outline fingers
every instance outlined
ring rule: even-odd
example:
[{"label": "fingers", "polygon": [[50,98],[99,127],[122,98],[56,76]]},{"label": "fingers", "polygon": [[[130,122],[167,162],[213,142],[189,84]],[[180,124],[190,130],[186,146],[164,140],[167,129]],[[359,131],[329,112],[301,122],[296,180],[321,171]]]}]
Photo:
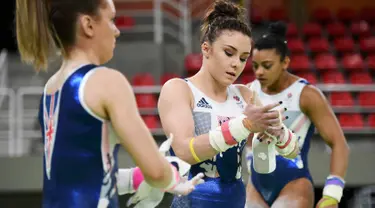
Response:
[{"label": "fingers", "polygon": [[277,111],[268,111],[270,112],[265,112],[264,115],[264,119],[268,120],[271,119],[278,119],[276,120],[280,121],[279,118],[279,112]]},{"label": "fingers", "polygon": [[202,173],[197,174],[195,177],[194,176],[191,180],[191,182],[194,186],[199,184],[204,183],[204,179],[203,181],[204,174]]},{"label": "fingers", "polygon": [[249,100],[249,101],[248,105],[249,104],[255,105],[255,101],[256,93],[255,91],[252,91],[252,94]]},{"label": "fingers", "polygon": [[265,133],[261,133],[257,138],[259,141],[265,144],[270,144],[272,143],[274,139],[270,137],[266,134]]},{"label": "fingers", "polygon": [[275,119],[271,119],[267,120],[267,122],[270,126],[271,124],[271,127],[277,127],[281,126],[281,123],[279,118],[273,118]]},{"label": "fingers", "polygon": [[264,113],[265,112],[270,111],[272,109],[276,107],[281,105],[282,103],[282,101],[279,102],[271,104],[269,104],[265,106],[262,107]]}]

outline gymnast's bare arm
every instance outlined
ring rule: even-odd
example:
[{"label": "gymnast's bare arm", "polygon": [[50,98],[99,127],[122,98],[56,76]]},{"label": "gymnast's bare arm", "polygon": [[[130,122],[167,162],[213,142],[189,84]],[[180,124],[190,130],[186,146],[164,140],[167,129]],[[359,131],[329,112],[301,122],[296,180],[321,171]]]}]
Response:
[{"label": "gymnast's bare arm", "polygon": [[[189,145],[190,139],[194,137],[194,122],[192,113],[193,103],[193,96],[189,87],[185,81],[181,79],[172,79],[165,83],[160,94],[158,104],[158,108],[161,121],[165,134],[169,135],[171,132],[174,136],[174,140],[172,144],[172,147],[177,157],[191,164],[196,164],[197,162],[193,157],[189,149]],[[219,153],[211,146],[209,139],[209,134],[205,134],[203,135],[197,136],[194,142],[194,149],[196,153],[202,161],[209,159]]]},{"label": "gymnast's bare arm", "polygon": [[344,178],[347,170],[349,153],[349,149],[343,132],[336,117],[329,104],[320,90],[313,86],[309,85],[303,88],[303,90],[301,95],[300,102],[301,109],[309,118],[315,126],[320,134],[324,140],[332,149],[330,168],[331,175],[335,175]]},{"label": "gymnast's bare arm", "polygon": [[132,157],[135,161],[136,165],[140,168],[148,184],[154,187],[161,188],[168,186],[172,177],[172,172],[169,162],[159,153],[158,148],[151,134],[142,119],[138,111],[134,95],[131,87],[124,75],[114,69],[104,68],[96,70],[90,77],[84,89],[84,99],[89,108],[97,115],[111,122],[113,127],[120,139],[122,145]]}]

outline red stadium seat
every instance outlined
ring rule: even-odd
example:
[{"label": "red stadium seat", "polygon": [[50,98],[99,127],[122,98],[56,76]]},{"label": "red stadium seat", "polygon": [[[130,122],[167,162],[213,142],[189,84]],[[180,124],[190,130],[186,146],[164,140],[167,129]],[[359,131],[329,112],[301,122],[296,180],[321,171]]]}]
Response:
[{"label": "red stadium seat", "polygon": [[375,7],[366,7],[362,9],[360,13],[360,18],[361,20],[365,20],[369,22],[374,23],[375,21]]},{"label": "red stadium seat", "polygon": [[155,81],[153,76],[149,73],[142,73],[134,76],[132,80],[132,85],[137,86],[151,86],[155,85]]},{"label": "red stadium seat", "polygon": [[295,38],[297,39],[291,39],[287,41],[287,44],[289,49],[291,53],[304,53],[305,51],[305,49],[303,41],[301,39]]},{"label": "red stadium seat", "polygon": [[134,27],[135,23],[135,21],[132,17],[126,16],[118,16],[120,17],[116,17],[115,23],[118,28],[121,29],[129,29],[133,27]]},{"label": "red stadium seat", "polygon": [[311,72],[298,72],[294,73],[296,76],[306,79],[309,83],[314,84],[316,84],[318,82],[315,74]]},{"label": "red stadium seat", "polygon": [[357,14],[355,10],[351,8],[340,8],[337,13],[337,17],[340,21],[347,22],[352,21],[357,19]]},{"label": "red stadium seat", "polygon": [[320,54],[315,57],[315,65],[317,69],[322,71],[323,70],[336,70],[338,69],[337,62],[335,56],[334,56],[330,54]]},{"label": "red stadium seat", "polygon": [[136,98],[137,104],[139,108],[152,108],[156,107],[157,101],[156,97],[152,94],[136,94]]},{"label": "red stadium seat", "polygon": [[288,20],[288,17],[284,8],[271,8],[269,12],[268,19],[271,21],[277,21],[281,20],[284,21]]},{"label": "red stadium seat", "polygon": [[365,72],[352,72],[354,73],[350,73],[349,78],[351,84],[373,84],[373,81],[369,73]]},{"label": "red stadium seat", "polygon": [[297,37],[298,35],[298,31],[297,26],[293,23],[288,23],[286,36],[289,38],[292,37]]},{"label": "red stadium seat", "polygon": [[359,54],[348,54],[344,56],[342,60],[342,64],[344,69],[352,71],[355,70],[363,70],[365,68],[364,61],[362,58],[363,57]]},{"label": "red stadium seat", "polygon": [[255,75],[252,73],[248,73],[246,74],[242,74],[240,78],[240,83],[245,84],[245,85],[255,80]]},{"label": "red stadium seat", "polygon": [[364,106],[369,106],[374,107],[375,105],[375,92],[359,92],[358,97],[359,105]]},{"label": "red stadium seat", "polygon": [[251,23],[254,24],[258,24],[262,22],[263,20],[263,16],[261,11],[259,10],[261,9],[256,8],[252,7],[254,8],[251,8],[250,17]]},{"label": "red stadium seat", "polygon": [[370,37],[372,38],[361,39],[360,42],[360,48],[362,52],[371,53],[375,52],[375,37]]},{"label": "red stadium seat", "polygon": [[160,84],[162,85],[166,83],[167,81],[173,78],[178,78],[179,76],[179,75],[172,73],[165,73],[167,74],[163,74],[160,79]]},{"label": "red stadium seat", "polygon": [[329,24],[328,24],[326,28],[327,28],[327,31],[330,36],[336,37],[340,37],[345,35],[346,33],[346,29],[344,24],[340,22],[334,22]]},{"label": "red stadium seat", "polygon": [[145,123],[149,129],[157,129],[159,126],[158,122],[159,123],[157,116],[151,115],[146,115],[141,117],[143,118],[143,119]]},{"label": "red stadium seat", "polygon": [[331,11],[327,8],[320,7],[322,8],[317,8],[313,11],[312,15],[313,19],[319,22],[323,22],[321,23],[332,21],[333,17]]},{"label": "red stadium seat", "polygon": [[310,62],[308,56],[304,55],[294,55],[291,57],[291,61],[289,67],[294,71],[306,71],[310,69]]},{"label": "red stadium seat", "polygon": [[343,114],[338,115],[339,121],[342,127],[347,128],[362,128],[364,125],[364,123],[362,115],[358,113],[343,113]]},{"label": "red stadium seat", "polygon": [[375,113],[373,113],[369,115],[368,118],[368,126],[374,128],[375,128]]},{"label": "red stadium seat", "polygon": [[365,21],[359,21],[351,24],[350,29],[352,34],[356,36],[362,37],[363,38],[371,36],[371,33],[369,24]]},{"label": "red stadium seat", "polygon": [[367,57],[367,64],[369,69],[375,71],[375,54],[373,55],[371,55]]},{"label": "red stadium seat", "polygon": [[309,47],[312,52],[317,53],[325,52],[329,52],[329,44],[327,40],[322,38],[311,38],[308,42]]},{"label": "red stadium seat", "polygon": [[304,23],[303,30],[303,35],[307,37],[316,37],[316,36],[320,37],[322,33],[322,29],[320,25],[316,23],[306,23],[305,25]]},{"label": "red stadium seat", "polygon": [[332,92],[329,97],[331,105],[334,106],[352,106],[354,105],[354,101],[353,98],[349,92]]},{"label": "red stadium seat", "polygon": [[201,68],[202,64],[202,54],[190,54],[185,57],[185,67],[187,71],[190,71],[195,72],[199,70]]},{"label": "red stadium seat", "polygon": [[322,79],[323,83],[328,84],[343,84],[345,83],[345,79],[342,73],[340,72],[336,71],[334,72],[323,72],[322,75]]},{"label": "red stadium seat", "polygon": [[342,38],[335,38],[334,41],[334,45],[337,51],[343,53],[349,52],[353,52],[355,49],[355,44],[352,38],[344,37],[340,37]]}]

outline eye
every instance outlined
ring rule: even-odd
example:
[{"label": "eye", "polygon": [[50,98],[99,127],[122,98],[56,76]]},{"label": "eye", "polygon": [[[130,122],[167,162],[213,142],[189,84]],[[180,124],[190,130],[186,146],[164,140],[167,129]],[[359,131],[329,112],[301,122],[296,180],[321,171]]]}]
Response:
[{"label": "eye", "polygon": [[246,62],[248,58],[240,58],[241,63],[242,62]]},{"label": "eye", "polygon": [[227,51],[224,51],[227,56],[229,57],[233,56],[233,54]]},{"label": "eye", "polygon": [[272,68],[272,65],[268,64],[266,64],[262,66],[266,69],[268,69]]}]

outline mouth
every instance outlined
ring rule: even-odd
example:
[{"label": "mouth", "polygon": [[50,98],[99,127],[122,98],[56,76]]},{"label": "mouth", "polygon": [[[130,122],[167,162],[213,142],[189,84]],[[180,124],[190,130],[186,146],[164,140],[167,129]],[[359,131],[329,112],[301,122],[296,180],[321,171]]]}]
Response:
[{"label": "mouth", "polygon": [[227,72],[225,73],[233,77],[236,77],[236,74],[232,72]]},{"label": "mouth", "polygon": [[260,81],[266,81],[266,79],[264,78],[256,78]]}]

